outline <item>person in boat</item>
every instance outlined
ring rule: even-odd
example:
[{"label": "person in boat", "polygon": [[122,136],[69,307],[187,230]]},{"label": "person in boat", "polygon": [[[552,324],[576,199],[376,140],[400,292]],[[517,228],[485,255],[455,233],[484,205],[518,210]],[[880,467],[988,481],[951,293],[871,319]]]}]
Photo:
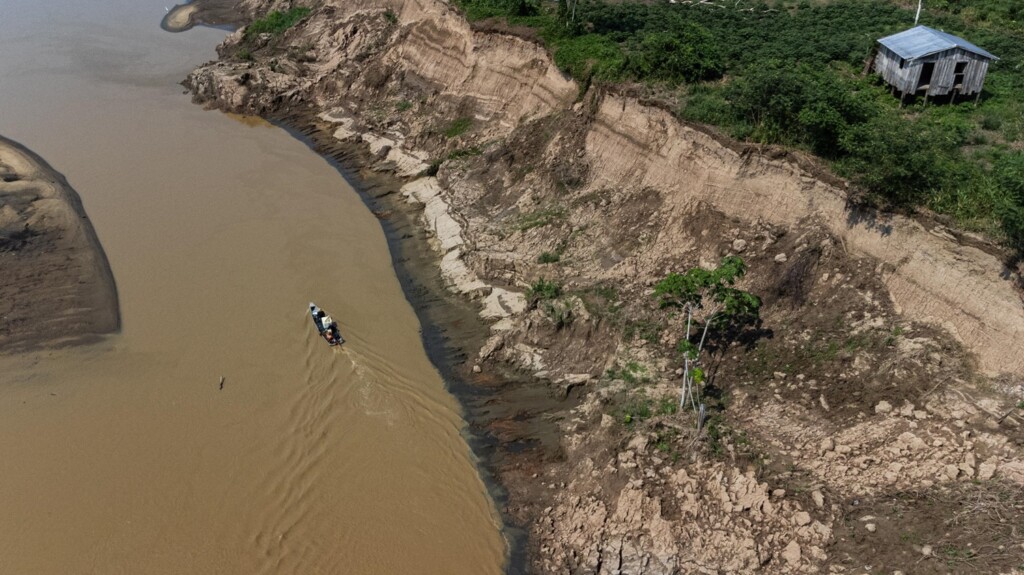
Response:
[{"label": "person in boat", "polygon": [[324,336],[326,340],[330,343],[334,343],[335,339],[333,328],[327,328],[324,333]]}]

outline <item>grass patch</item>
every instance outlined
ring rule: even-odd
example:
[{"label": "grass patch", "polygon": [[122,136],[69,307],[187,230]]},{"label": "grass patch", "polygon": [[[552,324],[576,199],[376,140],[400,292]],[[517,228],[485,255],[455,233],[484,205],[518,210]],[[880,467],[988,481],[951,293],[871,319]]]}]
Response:
[{"label": "grass patch", "polygon": [[662,398],[658,403],[657,411],[659,415],[672,415],[678,412],[679,406],[679,402],[674,398]]},{"label": "grass patch", "polygon": [[450,152],[447,157],[448,160],[456,160],[465,158],[478,156],[482,154],[483,150],[479,147],[473,146],[474,147],[462,148]]},{"label": "grass patch", "polygon": [[442,132],[446,138],[451,139],[458,137],[468,131],[471,127],[473,122],[472,118],[466,117],[460,117],[449,124]]},{"label": "grass patch", "polygon": [[413,107],[413,103],[407,100],[401,100],[396,104],[395,109],[400,112],[404,112],[407,111]]},{"label": "grass patch", "polygon": [[296,24],[310,13],[312,9],[306,8],[293,8],[284,12],[276,11],[271,12],[263,18],[255,20],[246,27],[244,34],[244,39],[248,41],[261,34],[268,33],[274,36],[278,36]]},{"label": "grass patch", "polygon": [[665,328],[658,322],[646,319],[627,321],[624,327],[624,339],[628,342],[638,338],[651,343],[656,343],[660,341],[661,335]]},{"label": "grass patch", "polygon": [[560,261],[560,255],[556,252],[551,252],[545,251],[540,254],[537,259],[537,262],[541,264],[549,264],[556,263]]},{"label": "grass patch", "polygon": [[516,229],[520,231],[526,231],[535,228],[543,227],[551,224],[566,217],[566,213],[565,209],[558,207],[549,207],[519,215],[519,219],[516,225]]},{"label": "grass patch", "polygon": [[650,399],[643,397],[633,397],[621,407],[622,417],[622,421],[629,429],[637,424],[642,422],[652,416],[651,403]]},{"label": "grass patch", "polygon": [[611,380],[621,380],[629,384],[634,385],[650,382],[647,368],[635,361],[631,361],[620,367],[616,364],[613,368],[607,370],[605,376]]}]

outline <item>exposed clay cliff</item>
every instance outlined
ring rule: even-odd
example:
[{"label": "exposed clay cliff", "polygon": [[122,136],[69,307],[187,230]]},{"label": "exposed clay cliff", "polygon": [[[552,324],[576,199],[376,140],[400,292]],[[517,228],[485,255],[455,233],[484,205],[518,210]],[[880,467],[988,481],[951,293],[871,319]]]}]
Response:
[{"label": "exposed clay cliff", "polygon": [[[573,412],[558,414],[563,439],[553,452],[515,423],[488,431],[517,445],[498,477],[509,492],[508,518],[529,529],[531,566],[544,573],[809,572],[853,572],[872,561],[876,569],[1009,571],[1024,562],[1017,526],[1024,514],[1021,416],[1013,407],[1024,395],[1024,304],[995,247],[921,219],[851,208],[845,185],[789,154],[728,142],[640,100],[595,87],[585,93],[556,69],[543,48],[514,36],[475,31],[453,8],[437,0],[319,2],[308,17],[281,36],[233,34],[220,49],[222,60],[197,69],[186,82],[197,100],[225,110],[279,117],[300,109],[315,128],[370,148],[372,169],[393,172],[407,181],[400,193],[422,210],[450,288],[476,301],[493,334],[479,351],[473,371],[485,374],[511,367],[533,375],[554,395],[580,398]],[[681,326],[654,307],[649,287],[670,271],[711,265],[728,254],[742,254],[751,268],[743,286],[765,298],[762,328],[746,342],[717,351],[713,369],[723,408],[711,427],[696,435],[690,418],[674,409],[679,376],[671,348]],[[545,302],[526,298],[526,288],[540,276],[561,282],[561,294]],[[243,0],[242,9],[255,16],[291,3]]]}]

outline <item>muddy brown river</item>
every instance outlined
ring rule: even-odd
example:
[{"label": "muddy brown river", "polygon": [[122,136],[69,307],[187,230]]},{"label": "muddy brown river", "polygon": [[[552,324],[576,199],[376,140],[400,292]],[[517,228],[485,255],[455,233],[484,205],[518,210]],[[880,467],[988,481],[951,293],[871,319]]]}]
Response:
[{"label": "muddy brown river", "polygon": [[[213,49],[225,32],[201,27],[176,36],[158,28],[169,2],[146,0],[4,0],[0,36],[0,133],[31,148],[65,176],[79,193],[112,265],[120,296],[124,331],[95,346],[0,356],[0,573],[34,574],[211,573],[487,574],[500,572],[506,555],[498,518],[467,447],[458,405],[425,355],[416,318],[400,289],[380,225],[333,167],[280,129],[195,107],[178,83],[194,65],[215,57]],[[338,318],[349,344],[333,350],[315,336],[306,309],[313,300]]]}]

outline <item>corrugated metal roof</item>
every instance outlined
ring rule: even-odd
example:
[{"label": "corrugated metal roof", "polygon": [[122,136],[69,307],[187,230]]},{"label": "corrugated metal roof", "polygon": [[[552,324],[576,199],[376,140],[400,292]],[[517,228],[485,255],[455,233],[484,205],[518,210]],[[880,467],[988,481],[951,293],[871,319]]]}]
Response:
[{"label": "corrugated metal roof", "polygon": [[904,59],[911,60],[958,47],[990,59],[999,60],[996,56],[959,37],[921,25],[908,30],[880,39],[879,43],[888,48]]}]

